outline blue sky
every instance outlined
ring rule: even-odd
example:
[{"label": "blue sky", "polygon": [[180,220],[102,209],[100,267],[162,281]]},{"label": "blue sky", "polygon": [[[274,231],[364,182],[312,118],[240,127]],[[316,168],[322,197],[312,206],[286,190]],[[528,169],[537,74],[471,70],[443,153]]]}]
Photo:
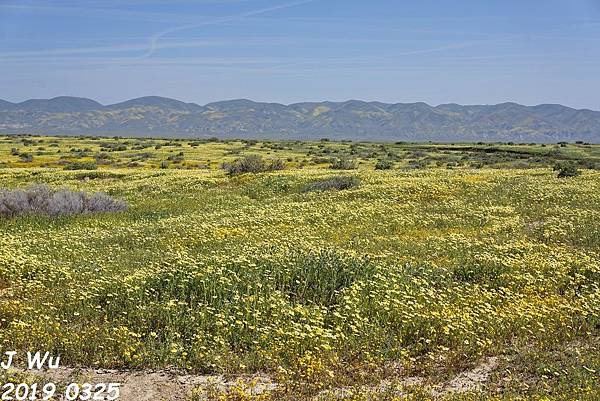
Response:
[{"label": "blue sky", "polygon": [[218,100],[239,98],[286,103],[308,101],[357,99],[402,102],[485,104],[513,101],[525,104],[560,103],[574,107],[600,110],[600,0],[417,0],[310,0],[0,0],[0,98],[12,101],[67,95],[89,97],[106,104],[144,95],[161,95],[202,104]]}]

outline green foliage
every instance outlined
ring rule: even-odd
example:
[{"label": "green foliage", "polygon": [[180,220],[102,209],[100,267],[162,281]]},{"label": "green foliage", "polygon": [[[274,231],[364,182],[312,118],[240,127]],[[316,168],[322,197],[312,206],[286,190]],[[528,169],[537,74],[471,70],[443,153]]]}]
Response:
[{"label": "green foliage", "polygon": [[33,160],[33,155],[32,155],[29,153],[24,152],[19,154],[20,160],[23,162],[32,162]]},{"label": "green foliage", "polygon": [[64,166],[64,170],[96,170],[98,167],[96,163],[92,162],[71,162]]},{"label": "green foliage", "polygon": [[88,172],[75,173],[74,177],[79,180],[85,180],[106,179],[118,179],[126,177],[126,174],[113,172],[109,171],[90,171]]},{"label": "green foliage", "polygon": [[392,169],[394,163],[388,160],[382,159],[380,160],[378,160],[375,166],[375,169],[378,170],[387,170]]},{"label": "green foliage", "polygon": [[339,158],[338,159],[334,159],[331,163],[329,167],[330,169],[343,170],[348,170],[357,169],[357,165],[355,161],[351,159]]},{"label": "green foliage", "polygon": [[558,171],[558,173],[557,177],[560,178],[576,177],[580,175],[581,173],[577,167],[574,163],[570,163],[566,162],[568,163],[558,163],[553,167],[554,171]]},{"label": "green foliage", "polygon": [[316,304],[330,307],[336,304],[344,289],[349,288],[355,280],[367,280],[375,273],[375,267],[368,259],[348,257],[331,250],[319,250],[321,251],[289,256],[291,261],[282,269],[277,269],[276,288],[289,296],[292,302],[299,302],[307,304]]},{"label": "green foliage", "polygon": [[360,185],[361,181],[358,177],[354,176],[337,176],[333,177],[314,181],[306,184],[302,187],[301,192],[325,191],[326,190],[344,190],[354,188]]},{"label": "green foliage", "polygon": [[286,167],[283,161],[279,159],[275,159],[265,160],[261,155],[248,155],[241,159],[237,159],[230,163],[223,163],[222,166],[229,176],[247,173],[258,173],[270,171],[282,170]]}]

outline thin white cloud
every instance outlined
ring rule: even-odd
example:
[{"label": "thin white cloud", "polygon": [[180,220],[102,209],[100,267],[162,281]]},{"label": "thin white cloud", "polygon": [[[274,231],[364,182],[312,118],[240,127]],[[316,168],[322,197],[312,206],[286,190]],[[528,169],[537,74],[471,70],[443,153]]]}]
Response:
[{"label": "thin white cloud", "polygon": [[182,25],[161,31],[153,35],[149,39],[149,50],[139,58],[146,58],[152,56],[158,48],[158,43],[160,39],[172,33],[211,25],[216,25],[249,17],[263,14],[274,11],[289,8],[313,2],[316,0],[302,0],[279,5],[246,12],[199,22],[198,23]]},{"label": "thin white cloud", "polygon": [[133,11],[124,9],[110,8],[58,6],[54,5],[50,6],[33,4],[0,4],[0,10],[13,10],[21,12],[26,12],[34,14],[40,14],[71,17],[118,20],[130,20],[152,22],[175,23],[189,22],[193,21],[190,15],[182,14],[175,14],[141,11]]},{"label": "thin white cloud", "polygon": [[43,64],[45,67],[57,65],[63,67],[69,67],[78,68],[84,66],[100,67],[118,65],[122,67],[135,66],[133,67],[146,66],[152,67],[167,66],[200,65],[211,66],[244,65],[273,64],[285,61],[280,58],[256,57],[194,57],[182,59],[178,58],[166,58],[136,59],[116,57],[112,58],[100,57],[83,57],[75,60],[70,58],[55,58],[48,60],[44,58],[34,57],[25,59],[11,60],[2,64],[2,67],[19,65],[26,66],[38,67]]},{"label": "thin white cloud", "polygon": [[[247,43],[247,40],[221,41],[212,39],[191,41],[183,41],[167,43],[159,43],[162,38],[173,33],[200,27],[220,24],[259,15],[316,1],[317,0],[302,0],[217,18],[208,18],[198,21],[198,16],[168,14],[160,13],[134,12],[110,8],[106,9],[98,8],[43,6],[35,4],[1,4],[0,8],[7,8],[49,13],[66,14],[80,17],[87,15],[97,17],[128,19],[143,19],[156,22],[174,22],[184,20],[198,22],[188,23],[161,31],[148,38],[148,44],[125,44],[105,46],[99,46],[72,48],[63,48],[43,50],[36,50],[0,53],[0,58],[10,58],[40,56],[60,56],[128,52],[145,50],[144,54],[136,58],[141,59],[151,57],[158,49],[188,48],[229,44]],[[263,41],[259,44],[273,44],[273,41]],[[248,0],[232,0],[232,2],[240,2]]]},{"label": "thin white cloud", "polygon": [[[41,63],[48,65],[79,66],[100,66],[117,65],[122,67],[135,65],[141,66],[196,65],[235,65],[268,64],[272,69],[282,71],[297,68],[309,70],[316,68],[334,68],[349,67],[372,68],[373,63],[390,66],[397,66],[403,57],[425,55],[435,53],[445,53],[457,49],[461,49],[484,44],[488,45],[498,40],[480,40],[451,43],[442,46],[428,47],[392,52],[385,55],[358,57],[321,57],[317,58],[297,57],[267,57],[255,58],[233,57],[164,57],[160,58],[100,57],[86,57],[90,55],[140,51],[147,48],[141,44],[128,44],[112,46],[81,48],[56,49],[36,51],[25,51],[0,54],[5,65],[28,65],[35,66]],[[264,45],[265,43],[290,44],[289,39],[276,38],[234,39],[229,38],[218,40],[163,42],[157,44],[157,48],[165,49],[176,48],[215,46],[229,44]],[[345,40],[329,38],[331,43]]]},{"label": "thin white cloud", "polygon": [[[27,57],[60,56],[72,56],[94,54],[119,53],[123,53],[147,50],[147,45],[142,43],[119,44],[118,45],[64,48],[41,50],[6,52],[0,53],[0,58],[4,61],[11,58],[15,59]],[[253,45],[278,44],[290,43],[286,39],[276,38],[250,38],[218,39],[212,38],[204,40],[189,40],[165,42],[157,44],[157,48],[166,49],[209,47],[237,44]]]}]

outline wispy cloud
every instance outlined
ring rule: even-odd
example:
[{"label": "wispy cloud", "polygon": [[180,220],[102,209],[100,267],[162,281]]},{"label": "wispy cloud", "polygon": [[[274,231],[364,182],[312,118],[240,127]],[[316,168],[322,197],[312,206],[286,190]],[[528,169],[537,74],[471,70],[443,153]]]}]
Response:
[{"label": "wispy cloud", "polygon": [[139,58],[146,58],[152,56],[158,48],[158,43],[160,39],[172,33],[212,25],[217,25],[228,22],[267,13],[274,11],[293,7],[313,2],[316,0],[302,0],[265,8],[250,11],[246,12],[213,19],[196,23],[183,25],[167,29],[159,32],[153,35],[149,38],[149,47],[147,52]]},{"label": "wispy cloud", "polygon": [[188,14],[175,14],[160,12],[140,11],[136,11],[120,8],[68,6],[29,4],[0,4],[0,10],[26,12],[38,15],[40,14],[81,18],[90,18],[99,19],[154,22],[171,23],[183,23],[191,22],[198,19],[198,16],[191,16]]},{"label": "wispy cloud", "polygon": [[[150,57],[159,49],[191,48],[208,46],[249,43],[246,39],[235,39],[236,42],[213,39],[160,43],[163,38],[174,33],[201,27],[222,24],[264,14],[313,2],[317,0],[301,0],[220,17],[201,17],[197,15],[183,14],[174,14],[140,11],[132,11],[123,9],[70,6],[68,2],[66,6],[50,6],[33,3],[15,4],[9,3],[0,4],[0,9],[9,9],[79,17],[86,16],[97,18],[142,20],[148,22],[174,22],[185,23],[158,32],[146,38],[146,44],[138,43],[70,48],[59,48],[43,50],[16,51],[0,53],[0,57],[7,58],[38,56],[61,56],[145,51],[141,56],[135,57],[141,59]],[[253,43],[276,44],[271,40],[259,39]],[[127,4],[138,3],[134,1],[119,2],[120,7]],[[230,3],[242,3],[250,0],[229,0]],[[203,4],[219,3],[214,0],[204,0]],[[79,3],[88,6],[90,1]],[[139,4],[146,4],[145,0]],[[161,0],[157,0],[156,3],[161,3]]]},{"label": "wispy cloud", "polygon": [[[194,23],[200,16],[188,13],[155,12],[140,10],[140,6],[146,6],[178,3],[179,4],[186,3],[193,6],[233,4],[238,3],[246,3],[253,0],[114,0],[92,1],[81,0],[79,1],[52,1],[51,5],[47,2],[35,1],[31,2],[23,1],[16,2],[8,1],[0,1],[0,11],[14,11],[25,13],[81,18],[87,18],[117,20],[174,23]],[[137,7],[136,10],[129,9],[133,6]]]},{"label": "wispy cloud", "polygon": [[117,57],[81,57],[74,60],[70,58],[53,58],[49,60],[41,57],[30,57],[24,59],[12,60],[2,63],[2,67],[20,65],[37,67],[41,65],[48,66],[58,65],[64,67],[78,68],[84,66],[99,67],[117,65],[123,67],[127,66],[136,67],[146,66],[151,67],[169,66],[202,65],[208,66],[249,65],[271,65],[284,62],[284,59],[276,57],[190,57],[185,59],[169,57],[145,59],[136,59]]},{"label": "wispy cloud", "polygon": [[[94,54],[128,53],[147,50],[147,44],[141,43],[131,43],[127,44],[121,44],[102,46],[59,48],[43,50],[31,50],[7,52],[0,53],[0,58],[4,61],[11,59],[19,59],[33,57],[39,57],[74,56]],[[155,47],[162,49],[194,48],[205,47],[215,47],[234,44],[255,45],[266,45],[289,44],[291,40],[283,38],[212,38],[201,40],[181,40],[157,43]]]}]

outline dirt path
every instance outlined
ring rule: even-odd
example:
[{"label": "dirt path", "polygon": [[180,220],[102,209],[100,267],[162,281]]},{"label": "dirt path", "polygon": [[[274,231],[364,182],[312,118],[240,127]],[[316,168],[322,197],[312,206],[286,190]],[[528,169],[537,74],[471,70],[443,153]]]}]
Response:
[{"label": "dirt path", "polygon": [[[224,392],[242,382],[252,394],[259,394],[277,389],[277,384],[265,375],[249,375],[230,378],[220,375],[191,375],[169,370],[145,370],[141,371],[94,369],[61,368],[43,371],[28,371],[17,369],[18,373],[36,376],[39,383],[53,382],[58,384],[79,383],[121,383],[119,401],[188,401],[193,390],[196,394],[195,400],[206,399],[209,391]],[[385,392],[398,386],[424,385],[429,388],[432,398],[438,398],[450,393],[479,392],[498,365],[498,357],[490,357],[484,359],[472,369],[461,373],[448,382],[428,387],[426,377],[403,377],[391,378],[376,385],[363,386],[359,389],[374,394]],[[343,400],[353,393],[350,388],[339,388],[324,391],[315,397],[315,399],[336,399]]]},{"label": "dirt path", "polygon": [[98,369],[81,369],[61,367],[57,369],[41,371],[27,371],[20,369],[15,369],[18,373],[31,375],[43,380],[44,383],[49,382],[65,384],[72,383],[120,383],[120,396],[119,401],[183,401],[189,399],[193,389],[203,389],[199,394],[200,399],[205,398],[209,389],[224,391],[242,381],[246,383],[251,383],[251,392],[257,394],[274,389],[278,386],[265,375],[239,376],[231,381],[220,375],[194,375],[182,374],[176,371],[154,370],[137,371]]}]

